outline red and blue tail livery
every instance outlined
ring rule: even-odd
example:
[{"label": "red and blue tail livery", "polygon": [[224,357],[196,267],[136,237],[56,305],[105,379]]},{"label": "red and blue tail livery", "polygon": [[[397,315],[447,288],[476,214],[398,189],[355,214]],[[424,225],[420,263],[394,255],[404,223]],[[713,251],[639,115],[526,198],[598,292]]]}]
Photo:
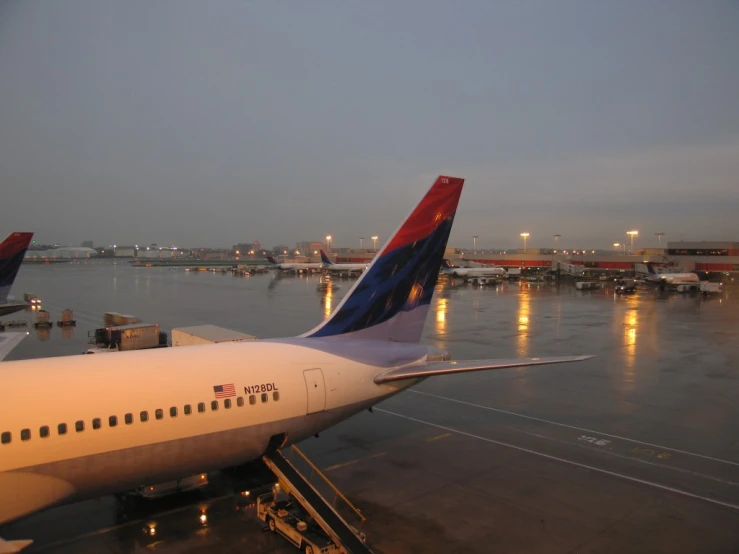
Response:
[{"label": "red and blue tail livery", "polygon": [[32,238],[33,233],[25,232],[13,232],[0,245],[0,304],[4,304],[7,301],[8,295]]},{"label": "red and blue tail livery", "polygon": [[302,337],[326,337],[339,336],[408,342],[419,342],[422,333],[465,179],[441,175],[416,207],[375,258],[361,278],[347,294],[328,319]]},{"label": "red and blue tail livery", "polygon": [[320,255],[322,263],[327,266],[334,265],[329,258],[325,251],[321,249],[320,251]]}]

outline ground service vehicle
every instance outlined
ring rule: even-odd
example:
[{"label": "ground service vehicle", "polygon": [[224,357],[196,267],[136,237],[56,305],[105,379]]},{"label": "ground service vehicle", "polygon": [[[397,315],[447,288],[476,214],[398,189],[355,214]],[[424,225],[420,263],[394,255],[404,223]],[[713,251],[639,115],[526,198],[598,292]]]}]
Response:
[{"label": "ground service vehicle", "polygon": [[259,496],[257,500],[257,516],[266,523],[271,531],[279,533],[295,546],[307,554],[326,554],[341,553],[345,551],[337,545],[314,523],[310,521],[312,519],[298,503],[293,500],[276,500],[274,493],[268,493]]}]

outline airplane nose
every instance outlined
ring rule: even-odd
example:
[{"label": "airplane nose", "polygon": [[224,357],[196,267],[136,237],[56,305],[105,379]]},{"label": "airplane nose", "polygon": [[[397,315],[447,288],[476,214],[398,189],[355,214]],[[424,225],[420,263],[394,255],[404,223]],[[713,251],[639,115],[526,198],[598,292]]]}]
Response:
[{"label": "airplane nose", "polygon": [[427,362],[448,361],[452,358],[451,357],[448,351],[434,347],[429,346],[427,349]]}]

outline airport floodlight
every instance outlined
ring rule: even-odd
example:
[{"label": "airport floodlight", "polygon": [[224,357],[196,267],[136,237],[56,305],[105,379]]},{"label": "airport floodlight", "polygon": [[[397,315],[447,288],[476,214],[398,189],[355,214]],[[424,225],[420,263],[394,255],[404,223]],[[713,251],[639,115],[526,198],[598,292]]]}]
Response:
[{"label": "airport floodlight", "polygon": [[473,238],[473,253],[476,253],[476,242],[478,238],[479,237],[475,235],[475,236],[471,237]]},{"label": "airport floodlight", "polygon": [[661,238],[666,234],[663,232],[658,232],[654,234],[658,237],[658,245],[661,246]]},{"label": "airport floodlight", "polygon": [[630,236],[631,241],[631,245],[630,247],[632,255],[633,253],[633,249],[634,237],[638,235],[639,234],[638,230],[630,230],[632,231],[627,231],[627,233],[626,234]]},{"label": "airport floodlight", "polygon": [[527,244],[527,240],[530,235],[530,233],[526,232],[520,233],[520,236],[523,237],[524,242],[524,246],[523,250],[525,254],[527,250],[526,246]]},{"label": "airport floodlight", "polygon": [[376,246],[378,238],[380,237],[376,236],[372,236],[371,238],[373,242],[373,251],[377,252],[377,246]]},{"label": "airport floodlight", "polygon": [[326,238],[327,252],[330,252],[330,247],[332,239],[332,235],[328,235],[324,238]]}]

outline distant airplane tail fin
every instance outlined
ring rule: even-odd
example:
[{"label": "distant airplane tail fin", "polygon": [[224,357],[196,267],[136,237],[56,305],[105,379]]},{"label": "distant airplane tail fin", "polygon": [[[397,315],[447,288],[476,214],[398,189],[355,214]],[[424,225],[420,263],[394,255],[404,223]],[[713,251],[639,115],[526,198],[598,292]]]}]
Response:
[{"label": "distant airplane tail fin", "polygon": [[441,264],[442,268],[446,269],[450,269],[453,267],[448,259],[443,259]]},{"label": "distant airplane tail fin", "polygon": [[320,250],[320,252],[321,260],[323,264],[328,266],[333,265],[333,264],[326,253],[325,254],[324,250]]},{"label": "distant airplane tail fin", "polygon": [[279,264],[276,259],[272,256],[266,256],[267,261],[272,265],[279,265]]},{"label": "distant airplane tail fin", "polygon": [[635,273],[639,275],[644,275],[650,277],[656,275],[656,271],[651,263],[636,263],[634,265]]},{"label": "distant airplane tail fin", "polygon": [[23,232],[13,232],[0,245],[0,304],[7,302],[8,295],[32,238],[33,233]]},{"label": "distant airplane tail fin", "polygon": [[419,342],[422,333],[464,182],[461,178],[440,176],[424,197],[383,248],[336,308],[328,319],[301,337],[322,337],[339,336],[408,342]]}]

